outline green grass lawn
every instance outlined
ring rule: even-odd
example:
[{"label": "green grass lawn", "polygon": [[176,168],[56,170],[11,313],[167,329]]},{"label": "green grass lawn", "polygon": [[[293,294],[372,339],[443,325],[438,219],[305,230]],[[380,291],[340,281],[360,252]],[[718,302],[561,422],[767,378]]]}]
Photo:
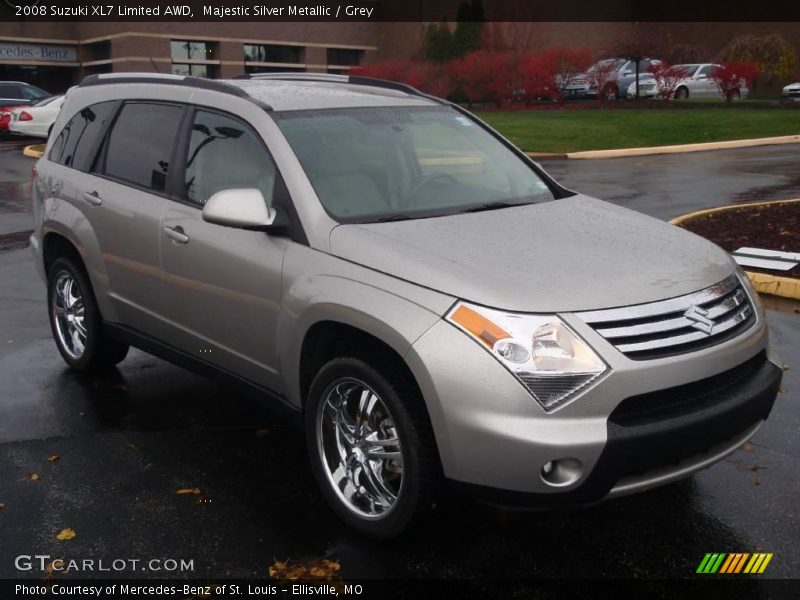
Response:
[{"label": "green grass lawn", "polygon": [[714,108],[694,108],[690,109],[606,109],[477,112],[479,116],[524,150],[531,152],[552,152],[559,153],[589,150],[653,146],[705,142],[800,134],[800,110],[780,109]]}]

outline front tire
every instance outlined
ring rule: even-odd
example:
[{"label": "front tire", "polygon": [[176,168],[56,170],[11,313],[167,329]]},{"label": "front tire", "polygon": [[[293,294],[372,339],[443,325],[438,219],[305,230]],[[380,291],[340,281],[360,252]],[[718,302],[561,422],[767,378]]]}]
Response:
[{"label": "front tire", "polygon": [[369,536],[382,539],[395,537],[404,531],[416,517],[430,509],[435,499],[440,478],[438,456],[429,419],[419,392],[400,374],[390,369],[379,370],[359,358],[341,356],[324,365],[311,384],[305,410],[307,446],[313,472],[326,500],[339,518],[352,527]]},{"label": "front tire", "polygon": [[688,99],[689,95],[689,93],[688,88],[684,87],[680,87],[675,91],[674,98],[677,99]]},{"label": "front tire", "polygon": [[115,365],[124,359],[129,349],[128,345],[109,339],[104,333],[102,320],[91,285],[83,267],[69,258],[63,257],[55,260],[48,270],[48,310],[52,332],[58,349],[66,363],[73,369],[83,371],[103,369]]}]

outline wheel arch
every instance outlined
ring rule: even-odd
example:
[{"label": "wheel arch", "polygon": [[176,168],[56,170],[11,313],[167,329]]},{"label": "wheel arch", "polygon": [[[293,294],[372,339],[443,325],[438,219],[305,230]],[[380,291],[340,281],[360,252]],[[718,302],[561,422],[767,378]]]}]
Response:
[{"label": "wheel arch", "polygon": [[[41,242],[41,262],[46,278],[49,265],[57,258],[61,256],[70,256],[80,264],[86,273],[93,290],[95,298],[101,313],[105,319],[113,318],[113,309],[108,301],[108,276],[102,264],[98,265],[95,261],[91,261],[91,255],[102,256],[98,242],[93,233],[89,230],[89,235],[77,236],[72,227],[66,225],[60,220],[49,220],[43,224]],[[74,207],[66,208],[59,207],[62,211],[67,210],[78,211]],[[83,227],[89,227],[85,220],[81,219],[76,223],[84,223]],[[88,248],[82,241],[88,238]]]}]

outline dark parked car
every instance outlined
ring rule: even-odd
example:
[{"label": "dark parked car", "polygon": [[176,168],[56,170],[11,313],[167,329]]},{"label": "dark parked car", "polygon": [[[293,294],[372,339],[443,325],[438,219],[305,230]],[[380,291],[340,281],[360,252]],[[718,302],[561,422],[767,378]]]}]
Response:
[{"label": "dark parked car", "polygon": [[37,87],[27,83],[11,81],[0,81],[0,107],[26,105],[28,105],[50,96],[51,94]]}]

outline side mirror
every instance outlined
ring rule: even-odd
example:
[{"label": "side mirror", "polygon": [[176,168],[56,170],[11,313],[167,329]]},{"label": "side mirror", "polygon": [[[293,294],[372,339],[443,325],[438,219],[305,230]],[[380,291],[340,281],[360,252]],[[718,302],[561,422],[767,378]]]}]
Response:
[{"label": "side mirror", "polygon": [[249,230],[264,231],[276,233],[284,230],[287,225],[285,217],[277,208],[268,206],[260,190],[253,188],[243,188],[239,189],[226,189],[215,193],[207,201],[202,211],[203,221],[227,227]]}]

